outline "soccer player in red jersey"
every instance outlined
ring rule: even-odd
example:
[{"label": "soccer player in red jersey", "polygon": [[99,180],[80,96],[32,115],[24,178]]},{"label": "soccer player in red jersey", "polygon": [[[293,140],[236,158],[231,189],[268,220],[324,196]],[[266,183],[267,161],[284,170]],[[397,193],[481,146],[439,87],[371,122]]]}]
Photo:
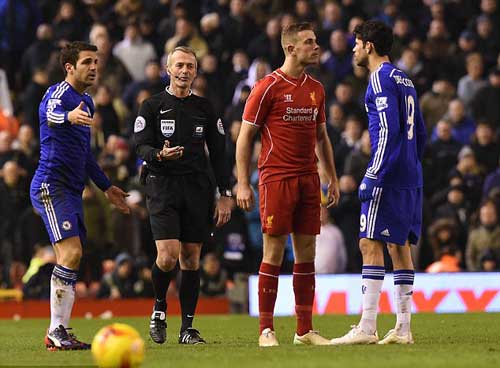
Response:
[{"label": "soccer player in red jersey", "polygon": [[312,309],[315,291],[315,236],[320,232],[320,184],[317,165],[317,156],[321,162],[329,179],[328,190],[328,207],[336,204],[339,197],[338,181],[335,170],[332,147],[326,132],[325,95],[323,85],[304,72],[305,67],[319,63],[319,48],[311,25],[307,23],[291,24],[281,33],[281,43],[285,53],[285,60],[282,66],[256,83],[246,103],[243,115],[243,122],[237,142],[236,155],[238,181],[237,202],[240,207],[248,211],[254,206],[254,195],[249,183],[249,169],[253,136],[261,129],[262,148],[258,162],[259,177],[260,213],[264,241],[263,248],[263,257],[259,272],[259,302],[260,346],[277,346],[278,342],[273,328],[273,312],[277,294],[278,278],[288,235],[292,233],[295,260],[293,278],[297,320],[297,327],[294,344],[326,345],[330,342],[312,329]]}]

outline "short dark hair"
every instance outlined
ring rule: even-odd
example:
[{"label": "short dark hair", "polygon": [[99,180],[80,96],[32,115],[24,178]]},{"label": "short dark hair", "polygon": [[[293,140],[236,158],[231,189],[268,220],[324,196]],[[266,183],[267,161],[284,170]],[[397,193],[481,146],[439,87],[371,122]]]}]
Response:
[{"label": "short dark hair", "polygon": [[286,46],[286,43],[292,40],[295,42],[297,34],[302,31],[307,30],[313,30],[313,27],[311,23],[306,22],[303,22],[299,23],[293,23],[284,28],[281,33],[281,43],[283,48],[287,47]]},{"label": "short dark hair", "polygon": [[68,63],[76,67],[77,62],[79,57],[79,53],[82,51],[92,51],[96,52],[98,50],[96,46],[85,42],[79,41],[75,41],[68,44],[61,50],[60,55],[60,63],[66,75],[65,64]]},{"label": "short dark hair", "polygon": [[378,55],[382,56],[389,55],[392,47],[393,41],[393,33],[391,28],[383,22],[375,20],[370,20],[356,26],[353,33],[354,33],[355,37],[360,39],[363,43],[372,42]]}]

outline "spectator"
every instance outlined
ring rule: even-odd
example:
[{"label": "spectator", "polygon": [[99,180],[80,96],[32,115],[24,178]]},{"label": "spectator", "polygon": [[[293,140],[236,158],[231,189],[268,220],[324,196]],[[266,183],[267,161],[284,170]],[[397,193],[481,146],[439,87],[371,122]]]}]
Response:
[{"label": "spectator", "polygon": [[63,47],[68,42],[80,40],[83,38],[84,25],[81,21],[82,17],[76,15],[76,11],[74,2],[70,0],[62,0],[60,4],[59,10],[53,22],[54,38],[59,47]]},{"label": "spectator", "polygon": [[497,256],[494,251],[490,249],[486,249],[482,254],[480,258],[481,269],[479,270],[489,272],[497,271],[498,269],[498,260]]},{"label": "spectator", "polygon": [[466,253],[466,259],[467,269],[470,271],[477,271],[481,270],[481,257],[486,250],[490,249],[495,255],[496,260],[500,259],[500,226],[498,222],[498,210],[494,202],[490,200],[488,200],[481,205],[479,215],[479,226],[470,232],[467,244]]},{"label": "spectator", "polygon": [[459,79],[457,92],[458,96],[463,102],[466,108],[466,112],[470,117],[472,114],[472,108],[471,104],[475,96],[479,90],[487,85],[487,83],[483,78],[483,62],[481,54],[477,53],[470,53],[466,59],[466,64],[467,74]]},{"label": "spectator", "polygon": [[424,159],[424,171],[426,186],[426,192],[432,193],[436,190],[446,186],[449,172],[457,164],[457,157],[461,147],[461,145],[452,135],[452,124],[447,120],[440,120],[436,126],[436,139],[430,143],[427,147]]},{"label": "spectator", "polygon": [[266,29],[264,33],[262,33],[251,41],[247,49],[251,59],[260,58],[266,58],[269,62],[272,70],[276,69],[283,63],[284,59],[281,43],[281,31],[279,18],[275,17],[269,20],[266,25]]},{"label": "spectator", "polygon": [[449,188],[446,202],[438,207],[435,211],[434,219],[446,218],[451,219],[457,224],[457,247],[459,251],[464,252],[466,242],[469,223],[469,212],[465,197],[464,188],[463,186],[454,186]]},{"label": "spectator", "polygon": [[346,34],[340,28],[331,33],[329,47],[321,56],[321,64],[326,72],[333,75],[336,82],[340,82],[348,75],[352,73],[352,53],[348,46]]},{"label": "spectator", "polygon": [[331,216],[341,231],[345,241],[348,261],[346,271],[352,273],[361,271],[362,260],[358,245],[359,223],[359,218],[360,204],[357,191],[358,186],[354,178],[349,175],[344,175],[339,178],[340,197],[338,205],[330,209]]},{"label": "spectator", "polygon": [[346,81],[341,81],[337,86],[335,90],[335,96],[336,102],[340,104],[345,115],[346,116],[355,115],[362,123],[362,125],[365,125],[366,118],[366,114],[360,107],[354,99],[352,86]]},{"label": "spectator", "polygon": [[364,130],[362,134],[358,145],[355,146],[353,150],[350,151],[346,158],[343,173],[345,175],[349,175],[353,177],[358,185],[360,184],[363,178],[369,163],[371,156],[371,149],[370,138],[368,130]]},{"label": "spectator", "polygon": [[460,262],[463,258],[463,254],[457,252],[459,248],[457,241],[457,224],[452,218],[439,218],[430,224],[427,233],[433,256],[433,261],[438,261],[442,258],[443,254],[452,255],[457,258]]},{"label": "spectator", "polygon": [[461,270],[459,265],[460,261],[456,254],[457,253],[456,249],[447,249],[442,251],[442,253],[439,258],[439,260],[433,263],[427,267],[425,272],[430,273],[438,273],[447,272],[445,273],[454,272],[460,272]]},{"label": "spectator", "polygon": [[490,122],[497,131],[500,127],[500,104],[497,102],[500,101],[500,67],[494,67],[489,74],[489,84],[478,91],[475,95],[471,103],[473,117],[478,121],[482,121],[482,120]]},{"label": "spectator", "polygon": [[35,133],[37,140],[39,139],[39,116],[38,112],[39,104],[49,84],[48,75],[44,69],[36,68],[33,72],[32,77],[23,94],[21,99],[22,109],[24,112],[24,122],[30,125]]},{"label": "spectator", "polygon": [[35,253],[32,258],[28,269],[23,277],[23,299],[43,299],[45,300],[50,299],[50,283],[47,282],[51,277],[53,269],[56,263],[56,259],[54,251],[51,245],[49,245],[42,247],[35,247]]},{"label": "spectator", "polygon": [[120,253],[115,259],[113,271],[104,274],[101,282],[101,286],[97,294],[97,298],[121,299],[119,298],[130,298],[135,296],[134,288],[133,259],[128,253]]},{"label": "spectator", "polygon": [[345,129],[341,135],[340,141],[334,148],[335,165],[338,175],[341,176],[344,172],[344,166],[346,159],[350,152],[360,145],[359,144],[363,130],[362,124],[360,120],[355,116],[349,116],[346,121]]},{"label": "spectator", "polygon": [[50,24],[44,23],[38,26],[36,33],[36,40],[25,50],[21,60],[22,85],[25,86],[32,80],[36,70],[43,70],[49,60],[51,55],[56,49],[53,42],[53,30]]},{"label": "spectator", "polygon": [[487,176],[484,182],[483,191],[483,199],[484,199],[492,195],[497,191],[500,190],[500,159],[499,161],[496,170]]},{"label": "spectator", "polygon": [[500,154],[500,147],[496,141],[494,132],[491,126],[485,122],[480,122],[476,128],[475,135],[471,146],[482,173],[491,173],[497,166]]},{"label": "spectator", "polygon": [[432,85],[432,89],[424,94],[420,100],[421,110],[428,132],[431,132],[436,124],[443,116],[447,112],[449,103],[452,99],[455,93],[455,90],[453,86],[449,81],[442,79],[435,79]]},{"label": "spectator", "polygon": [[405,72],[410,78],[414,84],[418,94],[421,94],[428,89],[429,85],[429,73],[423,61],[419,59],[418,53],[414,50],[410,48],[404,48],[402,52],[401,58],[396,62],[396,66]]},{"label": "spectator", "polygon": [[200,292],[202,296],[213,297],[218,296],[222,296],[226,294],[227,273],[221,266],[221,262],[214,253],[207,253],[203,258],[200,276]]},{"label": "spectator", "polygon": [[[392,48],[392,58],[396,60],[400,58],[410,42],[412,35],[411,25],[409,19],[404,16],[398,16],[395,21],[393,29],[394,36],[394,40]],[[412,78],[412,80],[415,84],[415,80]],[[408,74],[406,70],[404,71]],[[408,76],[412,77],[411,75]]]},{"label": "spectator", "polygon": [[138,24],[134,22],[130,22],[125,29],[124,39],[115,45],[113,49],[113,55],[119,59],[125,66],[134,81],[140,81],[146,79],[145,70],[146,64],[151,60],[157,59],[157,56],[153,46],[150,42],[144,41],[141,36]]},{"label": "spectator", "polygon": [[[444,119],[448,120],[452,126],[452,137],[462,145],[467,145],[471,143],[471,140],[476,128],[473,120],[465,114],[465,108],[463,103],[459,98],[451,100],[448,106],[448,112],[444,115]],[[436,140],[437,135],[436,128],[434,128],[432,140]]]},{"label": "spectator", "polygon": [[175,34],[170,38],[166,41],[164,49],[164,56],[162,59],[166,65],[166,56],[175,48],[179,46],[188,46],[192,48],[195,52],[198,59],[201,59],[208,51],[208,46],[206,42],[198,34],[196,29],[191,21],[185,18],[179,18],[176,22]]},{"label": "spectator", "polygon": [[99,84],[104,84],[110,87],[114,95],[120,95],[123,91],[126,85],[131,81],[132,77],[122,61],[113,55],[112,50],[112,46],[107,29],[103,25],[95,24],[92,29],[89,37],[91,42],[96,45],[98,49],[97,53],[99,58],[99,62],[97,66],[98,71],[97,75],[99,79]]},{"label": "spectator", "polygon": [[325,206],[321,206],[321,226],[320,233],[316,238],[316,248],[315,269],[317,274],[326,274],[341,273],[345,271],[347,263],[347,255],[344,240],[342,233],[337,226],[332,223],[329,214],[328,210]]},{"label": "spectator", "polygon": [[210,51],[215,54],[218,60],[225,61],[229,58],[229,54],[225,47],[225,37],[223,31],[221,27],[221,22],[219,14],[215,12],[206,14],[201,18],[200,23],[201,34],[207,43]]}]

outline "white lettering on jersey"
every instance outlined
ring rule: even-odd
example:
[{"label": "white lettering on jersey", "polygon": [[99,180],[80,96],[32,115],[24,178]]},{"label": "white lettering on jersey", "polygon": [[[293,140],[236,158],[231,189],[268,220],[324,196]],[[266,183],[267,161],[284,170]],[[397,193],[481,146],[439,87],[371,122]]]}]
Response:
[{"label": "white lettering on jersey", "polygon": [[388,97],[382,96],[378,97],[376,97],[376,102],[375,100],[377,111],[379,111],[379,112],[387,108],[388,107],[387,98]]},{"label": "white lettering on jersey", "polygon": [[218,132],[222,135],[225,135],[224,127],[222,122],[220,118],[219,118],[217,122],[217,128]]},{"label": "white lettering on jersey", "polygon": [[304,121],[306,122],[315,121],[318,113],[318,109],[311,107],[287,107],[285,115],[282,116],[283,121],[287,121],[298,122]]},{"label": "white lettering on jersey", "polygon": [[396,83],[398,84],[402,84],[405,86],[415,88],[413,83],[409,78],[405,78],[398,75],[393,75],[393,77]]},{"label": "white lettering on jersey", "polygon": [[146,123],[145,119],[141,116],[138,116],[135,121],[134,126],[134,133],[137,133],[142,131],[146,127]]}]

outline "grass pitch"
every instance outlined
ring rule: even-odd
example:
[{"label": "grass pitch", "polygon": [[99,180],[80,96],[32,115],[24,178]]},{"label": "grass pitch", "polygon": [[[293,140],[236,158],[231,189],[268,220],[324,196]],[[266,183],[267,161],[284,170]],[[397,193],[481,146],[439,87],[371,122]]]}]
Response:
[{"label": "grass pitch", "polygon": [[[163,345],[156,345],[148,337],[148,318],[118,318],[110,320],[95,319],[91,320],[77,319],[72,320],[72,325],[79,339],[90,342],[99,328],[112,322],[120,322],[132,325],[140,332],[146,343],[146,354],[143,367],[202,368],[208,367],[255,368],[276,367],[297,368],[322,367],[362,368],[412,367],[444,367],[448,368],[465,367],[500,367],[500,314],[418,314],[413,316],[412,329],[416,344],[411,346],[347,346],[341,347],[327,346],[317,347],[292,345],[295,323],[294,317],[275,318],[275,326],[281,347],[262,349],[257,346],[258,320],[247,316],[196,316],[195,327],[199,328],[208,344],[203,346],[186,346],[177,344],[177,337],[180,321],[178,317],[168,318],[167,343]],[[47,366],[68,367],[93,365],[91,353],[74,351],[62,352],[46,352],[43,345],[44,332],[49,320],[39,319],[27,319],[18,321],[0,320],[0,366]],[[313,323],[325,337],[337,337],[348,331],[350,325],[358,321],[359,316],[316,316]],[[378,322],[380,337],[394,325],[394,316],[381,315]]]}]

